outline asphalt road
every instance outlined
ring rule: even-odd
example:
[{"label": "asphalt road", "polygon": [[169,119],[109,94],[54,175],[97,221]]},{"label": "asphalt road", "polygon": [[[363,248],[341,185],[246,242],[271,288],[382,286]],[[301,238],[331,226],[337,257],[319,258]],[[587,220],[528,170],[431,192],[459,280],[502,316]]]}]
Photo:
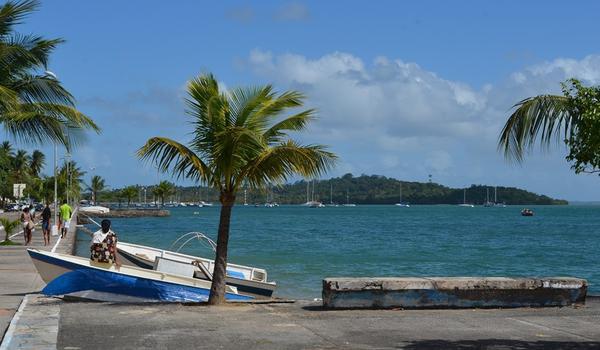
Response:
[{"label": "asphalt road", "polygon": [[584,307],[465,310],[361,310],[327,311],[321,309],[317,303],[299,302],[293,304],[239,305],[216,307],[157,304],[121,305],[105,303],[61,302],[58,349],[98,349],[102,348],[137,349],[159,348],[166,349],[384,349],[390,348],[425,349],[600,349],[600,298],[590,298]]}]

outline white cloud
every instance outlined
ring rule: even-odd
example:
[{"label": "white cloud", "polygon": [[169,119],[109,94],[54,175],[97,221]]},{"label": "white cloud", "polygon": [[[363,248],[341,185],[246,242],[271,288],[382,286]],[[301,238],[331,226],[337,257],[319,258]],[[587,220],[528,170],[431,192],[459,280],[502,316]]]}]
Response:
[{"label": "white cloud", "polygon": [[[600,56],[588,56],[580,60],[560,59],[535,65],[514,73],[502,81],[476,89],[461,81],[450,81],[411,62],[379,56],[369,64],[349,53],[334,52],[314,59],[291,53],[275,55],[268,51],[252,50],[247,64],[257,76],[274,82],[280,89],[294,89],[302,91],[310,98],[306,105],[319,109],[319,118],[308,135],[301,135],[306,141],[330,144],[341,156],[343,169],[354,168],[356,173],[376,173],[382,168],[385,175],[408,174],[415,180],[425,180],[427,172],[432,172],[437,181],[453,185],[468,185],[472,183],[496,183],[509,185],[528,186],[540,192],[547,192],[551,181],[560,182],[566,176],[572,181],[588,182],[589,178],[572,175],[561,148],[541,161],[527,161],[522,168],[515,168],[505,162],[496,149],[498,135],[515,102],[535,94],[560,92],[559,82],[571,77],[577,77],[589,84],[600,83]],[[549,169],[555,172],[555,176],[545,176]],[[559,196],[563,193],[559,189],[550,193]],[[533,181],[538,173],[543,181]],[[525,170],[532,178],[522,176]],[[600,196],[599,190],[593,195]]]}]

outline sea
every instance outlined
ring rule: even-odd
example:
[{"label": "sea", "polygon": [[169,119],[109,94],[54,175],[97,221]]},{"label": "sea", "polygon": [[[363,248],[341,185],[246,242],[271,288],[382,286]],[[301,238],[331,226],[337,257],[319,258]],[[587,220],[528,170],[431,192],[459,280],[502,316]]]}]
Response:
[{"label": "sea", "polygon": [[[323,277],[425,276],[570,276],[588,279],[590,294],[600,295],[600,205],[530,206],[536,214],[531,217],[520,216],[523,206],[492,207],[462,207],[450,205],[414,205],[408,208],[387,205],[366,205],[311,208],[300,206],[284,205],[277,207],[237,206],[233,208],[229,247],[229,262],[267,269],[269,280],[277,281],[276,297],[307,299],[320,298]],[[168,249],[177,238],[188,232],[202,232],[216,241],[220,206],[170,208],[171,217],[112,219],[113,228],[121,241]],[[183,247],[181,252],[214,259],[214,254],[208,246],[194,240]],[[89,236],[81,231],[78,235],[78,254],[85,257],[89,255]]]}]

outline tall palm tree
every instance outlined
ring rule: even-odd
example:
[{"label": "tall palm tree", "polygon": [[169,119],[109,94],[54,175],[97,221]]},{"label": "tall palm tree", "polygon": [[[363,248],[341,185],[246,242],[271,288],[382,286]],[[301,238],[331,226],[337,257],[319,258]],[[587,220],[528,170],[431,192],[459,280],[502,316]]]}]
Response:
[{"label": "tall palm tree", "polygon": [[59,142],[70,148],[80,135],[80,130],[89,129],[99,132],[99,128],[91,119],[75,109],[75,102],[73,97],[52,73],[47,72],[47,66],[50,54],[64,40],[60,39],[47,39],[33,35],[22,35],[15,32],[14,27],[38,7],[38,2],[34,0],[9,1],[0,6],[0,122],[9,134],[26,143],[42,143],[50,141]]},{"label": "tall palm tree", "polygon": [[129,209],[132,199],[134,199],[139,194],[139,190],[137,186],[129,186],[124,188],[121,192],[123,196],[127,199],[127,206]]},{"label": "tall palm tree", "polygon": [[31,156],[24,150],[18,150],[13,159],[12,158],[13,164],[13,170],[16,183],[20,183],[24,181],[29,172],[30,168],[29,168],[31,160]]},{"label": "tall palm tree", "polygon": [[159,203],[164,206],[165,198],[175,193],[175,186],[173,183],[166,181],[162,180],[158,185],[154,187],[152,191],[154,196],[160,201]]},{"label": "tall palm tree", "polygon": [[58,192],[61,200],[69,198],[75,200],[79,199],[81,195],[81,189],[83,182],[83,178],[86,173],[79,167],[75,161],[71,160],[69,161],[65,161],[60,168],[57,175]]},{"label": "tall palm tree", "polygon": [[211,73],[194,79],[188,83],[187,113],[192,117],[193,139],[186,145],[165,137],[152,137],[137,152],[141,159],[154,161],[162,171],[171,171],[174,175],[203,183],[220,191],[221,206],[214,271],[208,304],[219,304],[225,301],[225,280],[231,215],[237,192],[245,182],[251,188],[261,188],[270,182],[282,183],[294,174],[310,177],[315,177],[327,171],[334,163],[336,156],[321,145],[301,145],[287,135],[288,131],[303,131],[313,117],[314,109],[306,110],[281,118],[282,114],[290,109],[303,107],[304,95],[291,91],[277,94],[270,85],[250,88],[239,88],[228,91],[221,91],[215,78]]},{"label": "tall palm tree", "polygon": [[41,171],[45,164],[45,156],[42,152],[38,150],[34,150],[31,155],[30,164],[29,166],[31,175],[35,177],[39,177]]},{"label": "tall palm tree", "polygon": [[95,205],[97,200],[99,192],[103,191],[106,188],[105,181],[101,176],[96,175],[92,177],[90,185],[89,184],[88,189],[91,193],[92,197],[92,201]]}]

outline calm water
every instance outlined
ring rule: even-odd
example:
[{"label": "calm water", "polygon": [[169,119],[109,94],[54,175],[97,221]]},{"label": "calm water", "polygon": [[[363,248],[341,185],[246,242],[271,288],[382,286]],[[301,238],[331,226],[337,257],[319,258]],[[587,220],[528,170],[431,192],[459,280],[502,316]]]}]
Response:
[{"label": "calm water", "polygon": [[[591,293],[600,294],[600,206],[534,206],[535,217],[520,217],[521,207],[493,208],[465,208],[454,206],[415,206],[408,208],[389,206],[330,207],[316,209],[297,206],[285,206],[274,208],[234,207],[230,240],[229,261],[267,269],[270,278],[278,283],[277,295],[298,298],[320,297],[322,277],[333,276],[554,276],[568,275],[589,279]],[[215,239],[220,207],[206,208],[172,208],[170,218],[113,219],[113,227],[123,241],[168,249],[170,245],[179,235],[191,231],[202,231]],[[211,258],[211,253],[200,244],[191,244],[182,251]],[[79,255],[87,255],[89,238],[80,234]]]}]

